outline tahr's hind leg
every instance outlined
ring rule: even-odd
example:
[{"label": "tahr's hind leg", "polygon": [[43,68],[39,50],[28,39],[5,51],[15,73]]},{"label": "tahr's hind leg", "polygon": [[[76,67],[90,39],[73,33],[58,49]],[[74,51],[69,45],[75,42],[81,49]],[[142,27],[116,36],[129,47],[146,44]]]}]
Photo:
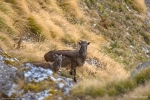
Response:
[{"label": "tahr's hind leg", "polygon": [[74,69],[74,82],[77,82],[76,77],[76,69]]}]

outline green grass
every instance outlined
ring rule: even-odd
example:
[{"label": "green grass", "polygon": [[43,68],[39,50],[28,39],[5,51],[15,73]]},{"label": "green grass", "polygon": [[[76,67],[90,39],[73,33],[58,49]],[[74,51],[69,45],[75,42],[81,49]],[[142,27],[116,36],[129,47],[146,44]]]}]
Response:
[{"label": "green grass", "polygon": [[138,84],[146,84],[144,83],[148,80],[150,80],[150,68],[148,68],[141,71],[141,72],[134,77],[134,81]]},{"label": "green grass", "polygon": [[132,3],[133,0],[124,0],[126,4],[127,3],[128,4]]},{"label": "green grass", "polygon": [[136,83],[135,83],[131,80],[125,80],[123,81],[122,81],[111,83],[110,84],[106,86],[107,92],[108,95],[111,96],[121,95],[128,92],[129,91],[130,91],[134,88],[136,87]]}]

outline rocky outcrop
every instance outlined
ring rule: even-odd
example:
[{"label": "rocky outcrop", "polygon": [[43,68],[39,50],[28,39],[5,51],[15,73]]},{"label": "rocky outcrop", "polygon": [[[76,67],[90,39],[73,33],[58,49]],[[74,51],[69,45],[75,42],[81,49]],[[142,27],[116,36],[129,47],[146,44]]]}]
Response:
[{"label": "rocky outcrop", "polygon": [[15,58],[11,58],[7,57],[7,55],[0,47],[0,92],[1,92],[8,96],[9,98],[12,94],[12,92],[10,90],[12,89],[14,82],[15,77],[16,75],[16,71],[18,69],[9,64],[8,65],[4,63],[6,62],[4,61],[8,61],[9,60],[13,62],[14,61],[19,61]]},{"label": "rocky outcrop", "polygon": [[[62,76],[58,74],[54,74],[52,70],[48,69],[44,69],[40,67],[36,67],[33,65],[29,63],[23,64],[22,66],[16,67],[11,65],[11,64],[5,62],[11,61],[9,62],[18,62],[20,61],[15,58],[13,58],[9,57],[0,47],[0,98],[5,99],[12,98],[18,100],[43,100],[48,97],[50,96],[52,99],[54,95],[54,92],[61,92],[62,95],[68,95],[71,88],[71,87],[75,85],[75,84],[71,78],[69,78]],[[35,92],[35,91],[30,90],[30,88],[25,90],[24,86],[20,89],[18,89],[20,86],[19,82],[18,84],[17,81],[19,77],[17,76],[22,74],[23,75],[23,79],[19,79],[22,81],[20,82],[25,82],[24,85],[29,85],[31,83],[38,84],[38,82],[41,82],[48,79],[51,81],[47,81],[53,83],[51,87],[53,88],[48,88],[47,89]],[[59,99],[63,100],[64,99],[60,96],[55,96],[55,99]],[[28,70],[22,70],[19,74],[19,71],[18,70],[22,68],[26,69]],[[4,94],[5,96],[5,97],[3,96]],[[41,87],[43,86],[38,86]],[[18,95],[19,93],[19,97]]]}]

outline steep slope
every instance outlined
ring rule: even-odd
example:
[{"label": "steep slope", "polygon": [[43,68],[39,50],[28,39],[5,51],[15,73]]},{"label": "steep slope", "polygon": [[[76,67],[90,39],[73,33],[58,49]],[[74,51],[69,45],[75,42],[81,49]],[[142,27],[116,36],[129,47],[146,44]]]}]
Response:
[{"label": "steep slope", "polygon": [[[91,42],[88,48],[88,58],[84,66],[77,69],[78,80],[85,80],[85,82],[92,82],[95,78],[95,85],[99,82],[109,82],[114,80],[118,80],[127,78],[132,70],[140,63],[150,60],[150,52],[149,54],[150,46],[150,26],[149,17],[146,15],[147,9],[145,5],[144,0],[100,0],[19,0],[0,0],[0,47],[10,55],[19,59],[20,63],[27,61],[34,61],[38,60],[43,61],[43,55],[50,50],[67,49],[77,49],[79,45],[76,43],[80,40],[86,40]],[[63,70],[61,74],[70,77],[67,72],[69,71]],[[20,68],[19,64],[17,67]]]},{"label": "steep slope", "polygon": [[[88,54],[89,62],[94,61],[95,58],[100,64],[98,68],[100,71],[96,72],[98,67],[93,67],[88,63],[83,67],[79,69],[79,73],[85,70],[85,74],[89,77],[94,77],[86,73],[97,73],[97,75],[102,74],[109,79],[109,74],[114,73],[110,70],[116,70],[116,73],[122,74],[119,76],[121,79],[121,75],[127,75],[122,66],[101,52],[103,47],[109,43],[101,34],[100,29],[105,30],[102,26],[99,30],[99,34],[98,34],[92,30],[96,30],[93,26],[93,17],[86,13],[85,8],[90,11],[87,7],[84,1],[73,0],[71,1],[67,0],[63,1],[48,0],[44,1],[40,0],[35,1],[23,0],[20,1],[14,0],[10,1],[1,1],[1,47],[5,50],[11,55],[18,57],[22,62],[27,61],[39,60],[43,60],[43,56],[47,51],[55,49],[67,49],[78,48],[77,41],[81,39],[82,40],[86,40],[91,42],[91,43],[88,49]],[[81,74],[81,78],[82,77],[86,76]],[[11,51],[10,48],[14,48]],[[112,76],[117,74],[112,74]]]}]

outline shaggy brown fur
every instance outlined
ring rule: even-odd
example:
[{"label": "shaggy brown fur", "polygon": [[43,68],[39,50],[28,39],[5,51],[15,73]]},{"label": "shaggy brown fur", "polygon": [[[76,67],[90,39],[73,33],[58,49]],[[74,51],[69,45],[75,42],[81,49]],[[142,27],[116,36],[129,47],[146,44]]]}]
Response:
[{"label": "shaggy brown fur", "polygon": [[73,75],[74,75],[74,80],[76,83],[76,77],[75,79],[76,73],[76,67],[80,66],[84,66],[83,65],[85,62],[87,55],[87,47],[90,43],[91,42],[81,41],[79,42],[78,42],[80,46],[81,46],[79,50],[59,50],[55,51],[57,50],[50,51],[44,55],[44,57],[47,62],[50,61],[54,61],[54,59],[53,55],[56,54],[63,54],[61,55],[65,56],[65,58],[62,62],[62,67],[67,67],[71,65],[71,69],[70,74]]},{"label": "shaggy brown fur", "polygon": [[53,63],[47,62],[27,62],[32,64],[36,67],[41,67],[45,69],[50,69],[54,72],[57,73],[59,70],[61,66],[63,58],[65,57],[61,55],[63,54],[59,55],[55,54],[54,56],[54,60],[55,59]]}]

